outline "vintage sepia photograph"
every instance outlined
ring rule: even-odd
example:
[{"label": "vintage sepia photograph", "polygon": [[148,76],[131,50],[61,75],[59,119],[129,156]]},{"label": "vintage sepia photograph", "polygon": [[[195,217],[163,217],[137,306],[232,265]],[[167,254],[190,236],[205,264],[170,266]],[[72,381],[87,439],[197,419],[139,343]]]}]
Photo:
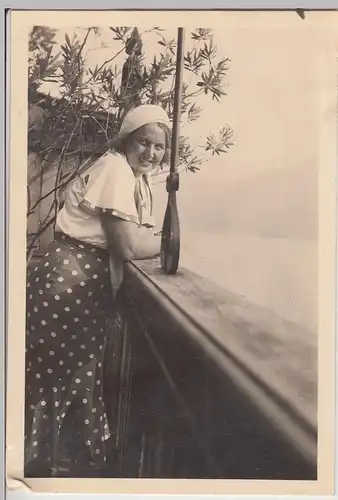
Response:
[{"label": "vintage sepia photograph", "polygon": [[92,15],[92,22],[57,20],[31,23],[25,32],[26,79],[21,81],[27,100],[26,141],[25,198],[17,201],[25,219],[24,343],[23,470],[25,481],[38,478],[183,479],[305,481],[311,484],[318,480],[318,372],[321,292],[320,235],[320,182],[323,121],[327,116],[322,98],[330,87],[322,73],[329,64],[321,47],[333,40],[316,21],[316,13],[297,11],[278,13],[227,13],[243,23],[223,21],[198,15],[168,24],[164,15],[137,18],[121,13],[104,21]]}]

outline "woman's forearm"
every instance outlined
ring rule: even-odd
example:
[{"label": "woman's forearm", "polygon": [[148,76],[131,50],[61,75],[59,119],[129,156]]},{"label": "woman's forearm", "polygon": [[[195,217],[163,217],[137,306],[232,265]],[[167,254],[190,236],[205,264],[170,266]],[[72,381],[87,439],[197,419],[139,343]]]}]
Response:
[{"label": "woman's forearm", "polygon": [[145,234],[147,235],[142,235],[130,250],[130,254],[128,260],[138,260],[149,259],[154,258],[160,255],[161,247],[161,236],[156,236],[152,234]]},{"label": "woman's forearm", "polygon": [[101,220],[107,236],[108,244],[111,253],[123,261],[150,259],[156,257],[160,254],[161,246],[161,237],[154,234],[154,230],[143,226],[139,227],[132,222],[128,222],[120,219],[110,217],[103,215]]}]

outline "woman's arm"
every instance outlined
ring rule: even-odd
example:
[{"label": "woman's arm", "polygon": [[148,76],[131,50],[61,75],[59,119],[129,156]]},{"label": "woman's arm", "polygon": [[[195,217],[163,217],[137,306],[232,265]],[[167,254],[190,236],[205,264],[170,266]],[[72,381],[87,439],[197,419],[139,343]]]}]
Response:
[{"label": "woman's arm", "polygon": [[101,213],[101,219],[103,227],[107,236],[109,249],[123,261],[150,259],[159,255],[161,246],[161,238],[157,236],[150,230],[144,227],[138,227],[135,223],[123,220],[106,213]]}]

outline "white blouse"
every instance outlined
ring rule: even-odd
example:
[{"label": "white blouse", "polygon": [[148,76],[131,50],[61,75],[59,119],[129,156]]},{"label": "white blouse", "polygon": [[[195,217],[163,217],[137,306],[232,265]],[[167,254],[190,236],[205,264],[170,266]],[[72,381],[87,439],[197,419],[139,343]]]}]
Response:
[{"label": "white blouse", "polygon": [[121,219],[154,228],[155,224],[152,214],[152,200],[150,176],[146,175],[136,178],[124,155],[109,151],[100,158],[87,170],[76,178],[70,185],[66,197],[65,204],[58,214],[55,228],[69,236],[102,248],[107,248],[107,239],[100,218],[100,212],[106,212]]}]

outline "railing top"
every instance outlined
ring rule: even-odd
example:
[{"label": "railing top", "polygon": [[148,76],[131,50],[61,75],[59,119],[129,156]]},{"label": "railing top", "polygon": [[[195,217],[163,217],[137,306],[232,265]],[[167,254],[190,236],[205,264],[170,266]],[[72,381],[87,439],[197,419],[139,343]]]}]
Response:
[{"label": "railing top", "polygon": [[168,276],[161,270],[159,260],[137,262],[136,267],[140,270],[181,310],[199,324],[220,347],[230,354],[244,366],[259,380],[290,405],[312,428],[317,429],[317,339],[315,335],[280,317],[271,311],[253,304],[246,300],[186,269],[182,268],[176,275]]}]

